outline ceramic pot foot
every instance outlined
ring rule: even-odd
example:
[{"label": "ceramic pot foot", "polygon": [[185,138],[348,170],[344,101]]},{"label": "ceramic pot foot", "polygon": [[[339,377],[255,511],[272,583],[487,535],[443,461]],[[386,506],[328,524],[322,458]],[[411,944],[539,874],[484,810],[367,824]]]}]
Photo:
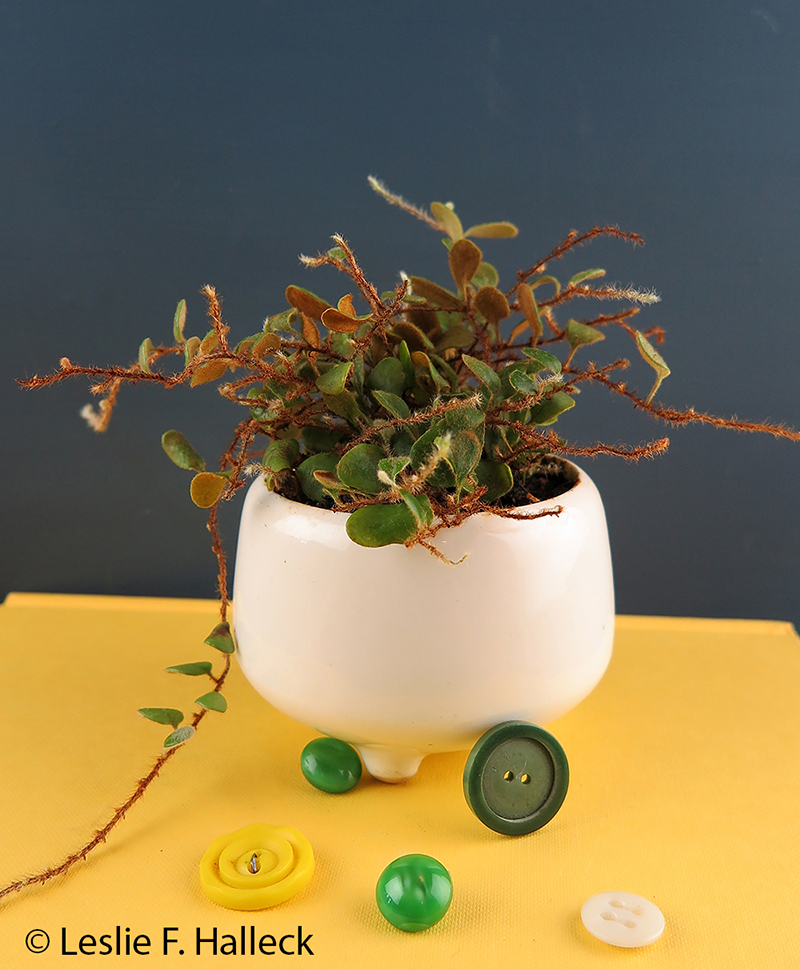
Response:
[{"label": "ceramic pot foot", "polygon": [[387,745],[369,745],[356,745],[370,775],[379,780],[389,783],[396,783],[414,777],[424,756],[418,749]]}]

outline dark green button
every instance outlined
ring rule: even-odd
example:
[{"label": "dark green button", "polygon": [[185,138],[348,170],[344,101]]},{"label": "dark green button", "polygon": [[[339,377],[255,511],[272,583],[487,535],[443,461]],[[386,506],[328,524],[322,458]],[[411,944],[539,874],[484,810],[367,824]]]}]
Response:
[{"label": "dark green button", "polygon": [[569,778],[568,762],[562,747],[552,735],[535,725],[521,721],[509,721],[490,729],[477,742],[470,753],[464,770],[463,783],[465,797],[473,812],[487,827],[505,835],[523,835],[542,827],[553,818],[560,808],[567,793]]},{"label": "dark green button", "polygon": [[306,745],[301,755],[301,769],[305,777],[314,787],[329,793],[341,793],[351,790],[358,782],[362,773],[362,765],[358,754],[352,746],[343,741],[327,737],[322,737],[313,740]]}]

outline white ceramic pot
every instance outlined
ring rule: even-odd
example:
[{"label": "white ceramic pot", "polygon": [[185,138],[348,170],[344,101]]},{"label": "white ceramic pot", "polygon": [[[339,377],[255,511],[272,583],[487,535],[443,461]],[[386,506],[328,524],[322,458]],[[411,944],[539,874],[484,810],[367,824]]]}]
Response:
[{"label": "white ceramic pot", "polygon": [[524,522],[482,513],[436,535],[435,544],[450,561],[469,556],[457,566],[447,565],[420,547],[361,548],[344,532],[347,514],[294,503],[267,489],[260,478],[251,485],[243,507],[235,566],[234,621],[239,661],[248,680],[275,708],[323,733],[356,745],[370,774],[385,781],[399,781],[414,774],[426,753],[468,749],[488,727],[514,718],[544,725],[577,705],[598,683],[610,660],[614,627],[614,603],[610,551],[602,502],[594,483],[579,469],[579,479],[568,493],[526,508],[527,512],[560,505],[562,514]]}]

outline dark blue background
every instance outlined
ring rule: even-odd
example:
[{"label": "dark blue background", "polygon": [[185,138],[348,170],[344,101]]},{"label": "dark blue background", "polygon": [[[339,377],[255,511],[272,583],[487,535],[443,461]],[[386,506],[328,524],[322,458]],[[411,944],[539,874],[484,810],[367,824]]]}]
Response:
[{"label": "dark blue background", "polygon": [[[0,35],[0,227],[3,453],[1,594],[9,589],[198,596],[213,596],[215,571],[203,514],[188,499],[188,475],[171,466],[158,445],[161,431],[178,426],[209,457],[223,449],[239,416],[211,390],[124,389],[108,435],[94,436],[77,416],[88,392],[79,381],[34,393],[18,390],[13,378],[51,371],[61,356],[97,364],[131,361],[143,337],[168,341],[176,300],[187,297],[191,332],[204,332],[201,284],[216,284],[235,335],[245,336],[284,306],[283,290],[290,281],[338,298],[334,277],[300,267],[297,254],[327,248],[331,232],[344,232],[380,289],[393,285],[401,268],[448,282],[443,249],[435,233],[379,200],[365,183],[371,173],[417,203],[453,200],[466,223],[506,218],[520,225],[520,237],[484,246],[505,279],[547,253],[569,230],[611,221],[646,237],[645,249],[604,240],[564,261],[563,276],[589,266],[606,266],[611,280],[657,288],[664,300],[637,319],[669,331],[663,353],[673,370],[658,397],[665,404],[800,425],[798,322],[800,107],[800,13],[786,0],[731,2],[363,3],[4,3]],[[634,466],[608,457],[586,464],[607,502],[620,612],[800,618],[797,486],[800,444],[695,427],[673,430],[668,456]],[[623,404],[592,391],[558,425],[573,440],[640,441],[666,432]],[[652,375],[636,360],[630,382],[646,391]],[[224,517],[224,534],[234,550],[237,504]]]}]

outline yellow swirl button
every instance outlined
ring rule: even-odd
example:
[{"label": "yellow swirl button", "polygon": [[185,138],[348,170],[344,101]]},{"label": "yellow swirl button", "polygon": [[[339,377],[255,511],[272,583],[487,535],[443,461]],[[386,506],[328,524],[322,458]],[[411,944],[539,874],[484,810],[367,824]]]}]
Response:
[{"label": "yellow swirl button", "polygon": [[200,864],[200,881],[202,889],[213,902],[230,909],[239,910],[257,910],[270,907],[289,899],[307,885],[314,872],[313,850],[307,839],[297,829],[263,824],[252,824],[214,840],[202,857]]}]

